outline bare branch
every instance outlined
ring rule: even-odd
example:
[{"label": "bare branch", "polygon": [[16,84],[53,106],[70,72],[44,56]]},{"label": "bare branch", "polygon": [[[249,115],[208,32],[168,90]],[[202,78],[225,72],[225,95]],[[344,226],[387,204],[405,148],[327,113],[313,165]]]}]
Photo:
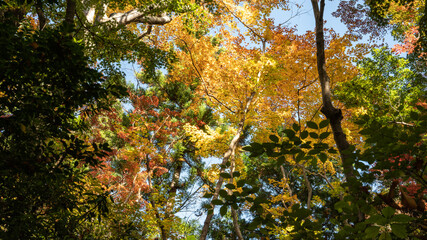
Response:
[{"label": "bare branch", "polygon": [[139,39],[141,39],[146,36],[150,34],[152,30],[152,25],[148,25],[147,30],[145,32],[138,36]]},{"label": "bare branch", "polygon": [[414,124],[404,122],[403,122],[392,121],[388,123],[391,123],[398,124],[406,126],[414,127]]},{"label": "bare branch", "polygon": [[132,23],[144,23],[152,25],[163,25],[168,23],[173,19],[165,14],[167,13],[162,13],[161,15],[155,16],[147,15],[147,13],[146,12],[142,12],[136,9],[134,9],[124,13],[114,13],[109,16],[110,17],[105,16],[100,19],[99,20],[100,23],[113,22],[113,21],[120,25],[126,25]]}]

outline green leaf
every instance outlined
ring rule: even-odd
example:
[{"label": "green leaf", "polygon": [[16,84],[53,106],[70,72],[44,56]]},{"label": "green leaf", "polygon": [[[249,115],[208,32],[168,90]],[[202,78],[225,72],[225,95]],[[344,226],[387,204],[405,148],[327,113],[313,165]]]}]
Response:
[{"label": "green leaf", "polygon": [[379,233],[380,227],[375,226],[371,226],[369,227],[365,230],[366,236],[364,237],[371,239],[376,238]]},{"label": "green leaf", "polygon": [[224,173],[220,173],[220,176],[226,179],[232,178],[230,177],[232,176],[228,173],[222,172]]},{"label": "green leaf", "polygon": [[212,204],[215,205],[223,205],[224,204],[223,201],[222,201],[218,199],[214,199],[216,200],[212,200]]},{"label": "green leaf", "polygon": [[407,233],[406,228],[404,225],[400,224],[391,224],[392,233],[400,238],[405,238],[407,237]]},{"label": "green leaf", "polygon": [[242,179],[240,180],[238,180],[237,183],[237,187],[239,187],[239,188],[244,186],[246,182],[246,180]]},{"label": "green leaf", "polygon": [[286,160],[284,156],[280,156],[277,160],[277,164],[280,165],[282,165],[285,161]]},{"label": "green leaf", "polygon": [[311,132],[309,133],[311,138],[317,139],[319,137],[317,133]]},{"label": "green leaf", "polygon": [[417,112],[413,111],[411,113],[410,111],[410,116],[412,120],[418,120],[419,118],[419,114]]},{"label": "green leaf", "polygon": [[324,139],[328,137],[330,134],[330,132],[325,132],[321,133],[319,137],[320,139]]},{"label": "green leaf", "polygon": [[337,150],[331,147],[331,148],[328,149],[328,153],[336,154],[337,152]]},{"label": "green leaf", "polygon": [[413,220],[414,218],[411,217],[407,215],[403,214],[399,214],[397,215],[396,215],[391,218],[391,222],[402,223],[407,223]]},{"label": "green leaf", "polygon": [[364,130],[363,128],[360,132],[359,130],[359,134],[364,135],[369,135],[372,131],[370,129],[366,128]]},{"label": "green leaf", "polygon": [[290,139],[294,137],[295,135],[295,131],[294,131],[291,129],[286,129],[282,132],[285,133],[286,137],[288,137]]},{"label": "green leaf", "polygon": [[342,212],[344,208],[347,208],[348,207],[348,203],[344,201],[339,201],[334,205],[335,209],[339,212]]},{"label": "green leaf", "polygon": [[319,124],[319,128],[322,128],[320,129],[327,127],[329,124],[329,120],[328,119],[321,121]]},{"label": "green leaf", "polygon": [[275,142],[275,143],[279,142],[279,138],[275,135],[270,135],[269,137],[271,141]]},{"label": "green leaf", "polygon": [[248,225],[247,229],[251,231],[255,230],[258,226],[258,225],[259,224],[254,221]]},{"label": "green leaf", "polygon": [[392,207],[387,207],[382,210],[382,214],[387,218],[391,218],[395,212],[395,208],[394,210]]},{"label": "green leaf", "polygon": [[311,150],[306,154],[311,155],[315,155],[321,152],[320,151],[319,149],[313,149]]},{"label": "green leaf", "polygon": [[300,148],[304,148],[308,149],[312,147],[310,144],[310,142],[306,142],[306,143],[300,145]]},{"label": "green leaf", "polygon": [[252,148],[254,152],[261,151],[263,151],[263,146],[259,143],[253,142],[255,143],[251,143],[250,147],[251,145]]},{"label": "green leaf", "polygon": [[383,216],[379,215],[372,215],[370,218],[365,221],[365,223],[370,224],[374,224],[383,225],[380,223],[382,223],[386,220]]},{"label": "green leaf", "polygon": [[203,196],[203,198],[210,198],[214,195],[210,193],[209,193],[205,193]]},{"label": "green leaf", "polygon": [[417,105],[416,108],[420,111],[425,111],[425,108],[423,106],[419,105]]},{"label": "green leaf", "polygon": [[300,152],[302,153],[298,153],[295,158],[295,161],[298,162],[299,162],[304,159],[305,155],[306,156],[304,152]]},{"label": "green leaf", "polygon": [[298,132],[300,130],[300,126],[298,124],[294,123],[292,126],[293,130],[296,132]]},{"label": "green leaf", "polygon": [[246,151],[252,152],[253,150],[251,146],[249,145],[242,148],[242,149]]},{"label": "green leaf", "polygon": [[316,123],[311,121],[309,121],[305,124],[307,124],[307,127],[314,129],[318,129],[318,127]]},{"label": "green leaf", "polygon": [[306,131],[301,132],[300,137],[302,139],[304,139],[308,137],[308,131],[304,130]]},{"label": "green leaf", "polygon": [[296,211],[295,212],[295,216],[299,218],[300,219],[304,219],[308,217],[308,216],[313,212],[309,210],[304,208],[301,208]]},{"label": "green leaf", "polygon": [[384,232],[380,235],[379,240],[392,240],[392,239],[389,233],[388,232]]},{"label": "green leaf", "polygon": [[220,210],[220,215],[222,216],[226,215],[227,211],[227,206],[225,205],[221,207]]},{"label": "green leaf", "polygon": [[322,152],[318,154],[319,159],[324,163],[325,163],[327,159],[327,155],[323,152]]},{"label": "green leaf", "polygon": [[226,184],[225,187],[227,187],[229,189],[235,189],[236,188],[235,185],[230,183],[231,184]]},{"label": "green leaf", "polygon": [[228,196],[228,194],[226,190],[222,189],[219,191],[219,195],[224,198],[227,196]]}]

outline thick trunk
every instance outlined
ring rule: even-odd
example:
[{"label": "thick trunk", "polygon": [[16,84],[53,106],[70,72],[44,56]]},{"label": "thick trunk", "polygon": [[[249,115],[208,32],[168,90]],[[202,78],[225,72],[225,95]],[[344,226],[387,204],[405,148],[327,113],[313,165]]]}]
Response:
[{"label": "thick trunk", "polygon": [[162,240],[167,240],[167,234],[163,225],[161,221],[162,221],[161,217],[156,206],[155,201],[155,200],[151,198],[151,193],[150,196],[151,200],[150,202],[155,212],[157,222],[158,226],[159,227],[161,232],[161,236]]},{"label": "thick trunk", "polygon": [[[104,13],[106,13],[109,5],[105,4],[103,6],[103,12],[98,15],[96,13],[96,8],[92,6],[88,8],[84,12],[85,17],[87,22],[92,24],[97,23],[115,23],[118,25],[127,25],[133,23],[141,23],[149,25],[150,28],[147,31],[146,36],[151,30],[151,25],[163,25],[168,23],[173,20],[165,12],[153,15],[146,11],[142,11],[139,9],[133,9],[126,12],[121,12],[113,13],[108,16]],[[153,6],[150,8],[149,6],[148,8],[153,10],[157,6]]]},{"label": "thick trunk", "polygon": [[74,18],[76,11],[76,1],[74,0],[67,0],[66,5],[66,9],[65,22],[71,25],[75,24],[74,23]]},{"label": "thick trunk", "polygon": [[110,17],[105,16],[99,20],[101,23],[114,21],[120,25],[126,25],[132,23],[144,23],[152,25],[163,25],[170,22],[173,19],[165,14],[166,13],[156,16],[151,16],[146,14],[146,13],[138,11],[137,9],[134,9],[124,13],[114,13],[109,16]]}]

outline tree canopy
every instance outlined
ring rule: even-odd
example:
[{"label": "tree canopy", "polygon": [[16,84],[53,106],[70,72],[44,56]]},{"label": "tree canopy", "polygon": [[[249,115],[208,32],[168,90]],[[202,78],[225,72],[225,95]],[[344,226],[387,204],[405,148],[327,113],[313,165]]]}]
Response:
[{"label": "tree canopy", "polygon": [[[207,0],[118,1],[64,0],[0,0],[0,208],[0,239],[341,239],[424,239],[427,230],[426,209],[427,160],[426,45],[426,2],[422,0],[386,1],[339,0],[335,1],[313,0],[303,4],[284,0]],[[137,64],[139,68],[133,81],[127,80],[122,67],[129,63]],[[314,28],[304,33],[300,28],[301,23],[289,24],[301,16],[313,23]],[[341,21],[348,29],[344,31],[331,24],[326,12],[331,12],[335,22]],[[389,33],[397,44],[390,46],[383,41]]]}]

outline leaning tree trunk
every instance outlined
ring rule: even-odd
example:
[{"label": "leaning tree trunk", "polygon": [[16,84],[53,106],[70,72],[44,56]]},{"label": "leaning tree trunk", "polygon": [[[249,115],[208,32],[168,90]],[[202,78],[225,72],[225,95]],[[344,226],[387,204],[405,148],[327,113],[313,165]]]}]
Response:
[{"label": "leaning tree trunk", "polygon": [[[330,122],[330,124],[338,150],[340,154],[343,166],[346,182],[349,183],[355,180],[353,164],[354,161],[351,155],[345,151],[349,149],[350,145],[346,138],[346,134],[343,132],[342,125],[342,121],[343,117],[341,109],[333,107],[331,96],[332,96],[330,82],[329,78],[326,71],[325,48],[324,32],[323,23],[324,22],[323,17],[325,6],[325,0],[320,0],[320,7],[318,4],[318,0],[311,0],[312,3],[316,26],[316,37],[317,59],[317,66],[319,78],[321,85],[323,106],[321,111]],[[359,208],[358,213],[358,221],[361,222],[366,218]],[[350,191],[356,192],[357,190],[350,186]],[[359,197],[355,194],[356,199]]]},{"label": "leaning tree trunk", "polygon": [[[228,163],[231,158],[232,160],[232,155],[237,147],[238,143],[239,140],[243,131],[244,123],[244,118],[240,121],[239,126],[237,132],[232,140],[229,145],[229,148],[223,157],[222,163],[221,165],[223,166]],[[205,240],[207,236],[211,221],[213,216],[213,211],[212,213],[207,215],[206,219],[205,219],[201,235],[199,239],[201,240]],[[214,195],[213,193],[212,201],[218,199],[221,188],[224,181],[224,179],[220,174],[218,181],[216,185]],[[225,168],[221,168],[220,173],[223,173],[225,170]],[[212,203],[211,206],[214,210],[214,206]]]},{"label": "leaning tree trunk", "polygon": [[[245,107],[242,114],[242,117],[239,122],[237,131],[234,137],[230,143],[229,148],[225,154],[224,154],[222,162],[222,166],[226,165],[229,161],[234,161],[234,154],[238,145],[238,143],[243,131],[246,119],[246,116],[249,111],[250,106],[255,95],[255,92],[252,92],[248,99]],[[206,219],[205,219],[201,235],[199,239],[201,240],[205,240],[207,236],[211,221],[213,216],[213,212],[207,215]],[[221,188],[224,181],[224,179],[220,174],[218,181],[216,185],[214,195],[213,193],[212,201],[218,199]],[[237,214],[233,214],[233,222],[236,232],[240,233],[240,228],[237,221]],[[223,173],[225,170],[225,168],[221,168],[220,173]],[[211,204],[211,207],[214,208],[214,204]],[[232,162],[233,167],[235,162]]]},{"label": "leaning tree trunk", "polygon": [[350,145],[346,139],[346,135],[343,131],[341,122],[342,122],[343,117],[341,109],[336,108],[332,105],[330,80],[326,71],[325,48],[324,32],[323,25],[323,17],[325,5],[325,0],[320,0],[320,7],[318,4],[318,0],[311,0],[316,24],[316,37],[317,59],[317,66],[319,78],[321,85],[323,106],[321,111],[329,121],[333,132],[334,138],[336,144],[342,160],[345,176],[347,181],[354,177],[354,170],[352,165],[353,161],[349,154],[345,154],[345,150],[349,148]]}]

